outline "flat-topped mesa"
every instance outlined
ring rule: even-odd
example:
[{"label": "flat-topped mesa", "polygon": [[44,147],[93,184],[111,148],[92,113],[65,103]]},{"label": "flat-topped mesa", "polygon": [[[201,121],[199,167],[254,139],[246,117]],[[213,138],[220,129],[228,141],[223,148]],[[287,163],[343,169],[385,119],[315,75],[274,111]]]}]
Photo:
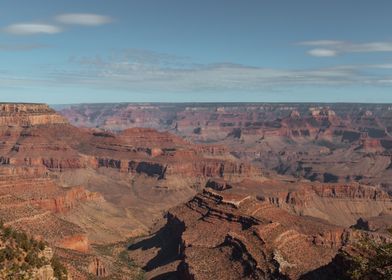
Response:
[{"label": "flat-topped mesa", "polygon": [[5,103],[0,103],[0,126],[32,126],[36,125],[59,124],[68,124],[68,122],[65,118],[58,114],[46,104]]}]

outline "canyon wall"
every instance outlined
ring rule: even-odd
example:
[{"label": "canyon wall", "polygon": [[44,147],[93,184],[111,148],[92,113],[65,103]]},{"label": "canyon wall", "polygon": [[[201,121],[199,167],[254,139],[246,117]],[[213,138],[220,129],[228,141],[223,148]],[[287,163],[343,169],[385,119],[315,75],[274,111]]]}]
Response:
[{"label": "canyon wall", "polygon": [[48,105],[42,104],[14,104],[0,103],[0,126],[23,126],[36,125],[57,124],[65,124],[69,122],[63,117],[59,115],[52,109]]}]

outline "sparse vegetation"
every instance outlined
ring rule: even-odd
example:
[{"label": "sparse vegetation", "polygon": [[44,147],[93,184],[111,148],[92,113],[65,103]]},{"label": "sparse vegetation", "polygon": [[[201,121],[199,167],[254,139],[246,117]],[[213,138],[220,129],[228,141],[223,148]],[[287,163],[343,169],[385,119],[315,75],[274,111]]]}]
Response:
[{"label": "sparse vegetation", "polygon": [[137,266],[136,265],[134,261],[134,260],[131,259],[129,255],[127,250],[124,250],[120,252],[119,257],[120,261],[127,265],[130,268]]},{"label": "sparse vegetation", "polygon": [[143,280],[147,279],[146,272],[130,257],[127,247],[128,249],[129,244],[133,244],[136,240],[133,238],[129,238],[123,241],[110,244],[100,245],[95,244],[94,248],[100,255],[105,256],[105,260],[110,260],[110,274],[105,277],[98,277],[90,273],[88,276],[89,280],[98,280],[120,279],[125,275],[129,275],[129,279],[136,280]]},{"label": "sparse vegetation", "polygon": [[68,279],[67,275],[67,271],[63,264],[60,262],[56,256],[54,256],[51,261],[51,265],[54,271],[54,276],[59,280],[66,280]]},{"label": "sparse vegetation", "polygon": [[12,228],[4,226],[3,222],[0,222],[0,279],[33,279],[33,275],[41,268],[46,265],[51,265],[54,271],[54,276],[59,280],[63,280],[67,279],[67,271],[65,268],[56,258],[48,259],[44,256],[43,252],[48,245],[43,242],[30,238],[26,233],[12,229]]},{"label": "sparse vegetation", "polygon": [[388,243],[378,244],[369,239],[365,239],[357,244],[357,249],[359,253],[353,255],[345,253],[341,253],[341,256],[345,262],[349,263],[349,268],[346,272],[346,277],[353,280],[388,280],[392,279],[392,243]]},{"label": "sparse vegetation", "polygon": [[146,280],[147,278],[145,272],[146,271],[141,270],[136,276],[134,279],[135,280]]}]

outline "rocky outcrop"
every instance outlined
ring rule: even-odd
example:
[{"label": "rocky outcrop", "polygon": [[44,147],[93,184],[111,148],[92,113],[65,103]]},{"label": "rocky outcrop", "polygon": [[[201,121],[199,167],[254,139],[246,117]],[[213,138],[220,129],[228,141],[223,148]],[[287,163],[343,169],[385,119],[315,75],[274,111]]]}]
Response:
[{"label": "rocky outcrop", "polygon": [[381,189],[376,187],[368,186],[357,184],[316,184],[312,186],[312,190],[314,190],[317,195],[321,197],[339,198],[350,199],[362,199],[380,201],[391,201],[391,196]]},{"label": "rocky outcrop", "polygon": [[238,179],[248,177],[261,177],[261,171],[257,168],[248,163],[237,161],[198,157],[193,154],[189,157],[182,158],[177,153],[174,159],[171,155],[167,161],[164,159],[156,160],[152,159],[146,160],[131,160],[131,161],[122,159],[98,158],[98,168],[102,167],[115,169],[121,172],[127,172],[133,174],[141,174],[160,179],[175,177],[179,174],[193,178],[203,177],[204,178],[217,178]]},{"label": "rocky outcrop", "polygon": [[68,122],[65,118],[57,114],[54,110],[49,108],[49,106],[42,104],[14,104],[0,103],[0,126],[27,126],[36,125],[59,124],[67,124]]},{"label": "rocky outcrop", "polygon": [[359,218],[356,224],[352,226],[354,228],[371,232],[374,232],[389,235],[392,227],[392,216],[389,212],[389,214],[385,213],[380,213],[380,215],[374,217],[364,218]]},{"label": "rocky outcrop", "polygon": [[103,197],[98,193],[93,193],[88,191],[82,187],[75,187],[59,195],[54,197],[31,201],[32,204],[37,206],[43,209],[48,210],[55,213],[61,213],[63,214],[72,209],[81,203],[91,201],[104,201]]},{"label": "rocky outcrop", "polygon": [[97,277],[106,277],[109,275],[106,265],[98,258],[94,258],[92,262],[90,264],[88,269],[91,274]]},{"label": "rocky outcrop", "polygon": [[213,180],[209,180],[206,185],[206,188],[210,188],[219,191],[221,191],[232,188],[232,186],[224,180],[214,179]]},{"label": "rocky outcrop", "polygon": [[53,280],[57,279],[54,275],[54,271],[51,265],[44,265],[44,266],[40,268],[32,274],[32,278],[43,280]]},{"label": "rocky outcrop", "polygon": [[[230,182],[220,179],[211,179],[207,184],[206,189],[185,204],[170,210],[167,219],[167,223],[159,232],[168,231],[170,236],[176,236],[170,243],[180,262],[176,271],[179,278],[184,279],[336,279],[342,276],[342,270],[332,269],[324,270],[336,261],[337,255],[342,249],[361,240],[365,237],[376,242],[389,242],[387,237],[389,228],[392,224],[391,215],[383,212],[379,216],[379,211],[389,211],[391,199],[389,195],[378,188],[355,184],[318,184],[307,182],[294,182],[273,180]],[[352,229],[348,227],[355,223],[355,219],[358,215],[373,216],[367,219],[360,219]],[[152,255],[152,261],[159,257]],[[138,248],[137,243],[130,248]],[[156,240],[161,238],[157,232]],[[344,224],[344,218],[350,222]]]},{"label": "rocky outcrop", "polygon": [[89,244],[88,237],[84,234],[77,234],[79,235],[74,235],[67,237],[63,238],[56,243],[56,246],[63,248],[77,251],[85,253],[89,251]]},{"label": "rocky outcrop", "polygon": [[[267,187],[263,190],[262,188],[263,184],[260,184],[260,191],[258,192],[258,198],[263,201],[267,201],[279,207],[300,215],[305,215],[320,218],[329,221],[330,223],[348,227],[355,224],[359,218],[367,218],[379,216],[382,213],[391,213],[392,205],[392,197],[380,188],[357,184],[325,184],[304,182],[290,183],[283,187],[279,182],[263,182]],[[270,187],[276,185],[276,190]]]},{"label": "rocky outcrop", "polygon": [[176,271],[181,279],[299,279],[303,274],[329,263],[337,252],[345,243],[347,239],[347,233],[343,228],[331,225],[320,220],[293,215],[266,202],[261,202],[250,196],[238,193],[233,193],[232,189],[224,191],[206,191],[196,196],[185,205],[172,209],[168,216],[168,222],[165,228],[171,228],[171,232],[176,232],[180,237],[177,244],[181,261]]},{"label": "rocky outcrop", "polygon": [[232,180],[248,177],[261,177],[261,171],[257,168],[245,162],[237,161],[226,160],[204,159],[200,159],[199,161],[185,162],[181,162],[172,165],[168,165],[166,171],[167,174],[176,174],[180,173],[186,176],[202,176],[206,178],[216,177],[221,178],[234,179]]}]

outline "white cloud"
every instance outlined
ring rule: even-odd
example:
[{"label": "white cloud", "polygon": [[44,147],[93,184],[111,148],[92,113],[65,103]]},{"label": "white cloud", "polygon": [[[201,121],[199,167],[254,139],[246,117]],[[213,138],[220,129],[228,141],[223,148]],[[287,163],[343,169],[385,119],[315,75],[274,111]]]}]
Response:
[{"label": "white cloud", "polygon": [[47,24],[31,23],[19,23],[17,24],[13,24],[6,27],[4,29],[5,32],[16,35],[26,35],[45,34],[53,34],[60,33],[62,30],[58,27],[54,25]]},{"label": "white cloud", "polygon": [[334,50],[328,49],[316,48],[318,49],[313,49],[307,52],[312,56],[321,57],[332,57],[337,55],[338,53],[338,52]]},{"label": "white cloud", "polygon": [[97,26],[109,23],[113,20],[110,17],[102,15],[83,13],[73,13],[71,14],[62,14],[55,17],[56,20],[61,23],[66,24],[78,25],[93,26]]},{"label": "white cloud", "polygon": [[[24,35],[47,34],[54,34],[62,32],[62,28],[55,24],[33,23],[17,23],[6,26],[3,30],[5,32],[16,35]],[[71,14],[62,14],[55,17],[55,19],[58,23],[72,25],[97,26],[109,23],[113,20],[109,16],[93,14],[83,13],[73,13]]]},{"label": "white cloud", "polygon": [[349,53],[377,52],[392,52],[392,42],[378,42],[356,43],[348,42],[344,41],[326,40],[318,40],[316,41],[307,41],[298,43],[298,45],[313,47],[320,47],[315,49],[312,49],[307,53],[312,56],[335,56],[340,54]]},{"label": "white cloud", "polygon": [[317,40],[315,41],[309,41],[299,42],[298,45],[311,46],[316,46],[320,47],[333,46],[341,43],[341,41],[331,40]]},{"label": "white cloud", "polygon": [[356,44],[352,44],[348,45],[348,50],[350,50],[354,52],[392,52],[392,42],[370,42],[372,43]]}]

